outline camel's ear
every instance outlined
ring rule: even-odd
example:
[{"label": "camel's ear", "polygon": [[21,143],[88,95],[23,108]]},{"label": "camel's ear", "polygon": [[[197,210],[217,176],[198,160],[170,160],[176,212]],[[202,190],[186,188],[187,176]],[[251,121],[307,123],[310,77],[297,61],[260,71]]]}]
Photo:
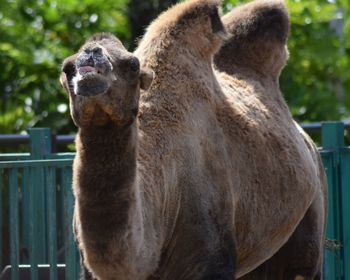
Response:
[{"label": "camel's ear", "polygon": [[152,70],[145,68],[144,68],[140,70],[140,85],[141,89],[146,90],[149,88],[153,80],[154,76],[154,72]]}]

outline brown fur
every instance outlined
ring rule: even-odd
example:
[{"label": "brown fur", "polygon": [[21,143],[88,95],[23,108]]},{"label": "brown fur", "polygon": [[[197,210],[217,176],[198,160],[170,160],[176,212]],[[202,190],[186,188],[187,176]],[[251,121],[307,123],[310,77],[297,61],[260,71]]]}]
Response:
[{"label": "brown fur", "polygon": [[[133,56],[117,45],[108,47],[113,38],[96,38],[86,44],[106,46],[109,51],[115,53],[114,73],[119,76],[106,93],[90,97],[74,95],[69,77],[74,74],[75,55],[65,61],[61,81],[70,94],[72,116],[79,129],[77,140],[77,156],[74,163],[75,223],[76,236],[87,266],[97,279],[165,279],[169,280],[190,279],[236,279],[252,271],[275,255],[282,254],[290,242],[299,246],[289,252],[297,259],[312,256],[308,272],[299,264],[284,262],[284,275],[312,277],[321,272],[322,244],[324,236],[325,206],[326,199],[324,174],[316,148],[294,122],[280,92],[277,77],[286,60],[285,44],[288,32],[288,18],[282,1],[257,1],[233,11],[222,20],[228,32],[224,28],[217,13],[218,0],[192,0],[175,6],[160,16],[148,29],[139,47],[134,54],[140,59],[141,69],[153,69],[154,79],[150,87],[139,94],[142,78],[132,80],[118,70],[125,57]],[[246,277],[268,277],[265,279],[285,279],[272,272],[273,278],[261,267]],[[136,122],[133,117],[135,103],[139,111]],[[213,69],[214,54],[224,44],[215,58],[217,70]],[[312,234],[304,236],[307,228]],[[259,53],[259,44],[264,51]]]},{"label": "brown fur", "polygon": [[289,19],[287,10],[282,0],[260,0],[236,8],[226,15],[222,19],[225,26],[230,34],[229,38],[222,47],[215,58],[215,64],[221,70],[233,75],[240,75],[246,71],[250,71],[254,70],[258,75],[265,76],[270,76],[277,79],[286,62],[288,55],[286,45],[289,32]]}]

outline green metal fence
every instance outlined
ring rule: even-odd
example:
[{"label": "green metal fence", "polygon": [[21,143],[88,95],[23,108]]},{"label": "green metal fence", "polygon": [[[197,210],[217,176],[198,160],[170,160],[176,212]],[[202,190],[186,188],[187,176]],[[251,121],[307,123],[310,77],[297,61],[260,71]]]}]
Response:
[{"label": "green metal fence", "polygon": [[[55,154],[51,153],[51,134],[49,129],[30,129],[31,154],[0,154],[0,271],[7,265],[11,265],[11,280],[21,279],[20,275],[23,264],[30,265],[30,275],[32,280],[45,278],[38,277],[40,270],[40,264],[49,264],[49,275],[46,279],[58,279],[58,268],[65,267],[64,279],[71,280],[78,279],[79,269],[79,259],[73,237],[71,221],[74,202],[71,190],[72,161],[74,157],[74,153],[65,153]],[[329,185],[329,204],[327,234],[328,239],[325,257],[325,280],[350,280],[350,148],[344,145],[344,125],[340,122],[330,122],[322,124],[322,146],[320,150],[326,171]]]},{"label": "green metal fence", "polygon": [[344,124],[340,122],[323,123],[322,130],[322,146],[321,153],[327,176],[328,182],[328,214],[327,237],[330,242],[326,254],[325,261],[326,279],[350,280],[350,148],[344,145]]},{"label": "green metal fence", "polygon": [[[79,260],[72,233],[72,218],[74,202],[71,187],[73,153],[57,154],[51,154],[51,134],[49,129],[30,129],[31,149],[31,154],[0,154],[0,200],[1,206],[0,211],[0,248],[1,252],[0,259],[1,271],[6,264],[11,266],[7,271],[13,280],[26,278],[24,268],[30,266],[30,279],[43,279],[42,264],[49,264],[48,279],[58,279],[58,269],[63,266],[58,263],[65,264],[64,268],[65,280],[78,279]],[[1,277],[8,278],[5,272]],[[19,266],[24,264],[28,266]]]}]

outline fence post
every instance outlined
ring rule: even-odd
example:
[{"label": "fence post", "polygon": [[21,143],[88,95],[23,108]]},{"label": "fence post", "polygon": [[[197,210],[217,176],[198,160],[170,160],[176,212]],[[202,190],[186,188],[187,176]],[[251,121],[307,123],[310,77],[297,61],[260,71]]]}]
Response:
[{"label": "fence post", "polygon": [[344,266],[343,259],[343,251],[339,245],[341,245],[343,240],[342,238],[341,203],[342,199],[341,194],[342,175],[341,172],[341,149],[345,148],[344,139],[344,124],[341,122],[327,122],[322,124],[322,134],[323,158],[328,180],[328,209],[327,232],[327,237],[331,246],[331,250],[327,250],[325,257],[326,269],[326,279],[342,279]]},{"label": "fence post", "polygon": [[341,163],[340,167],[341,177],[341,187],[340,191],[341,195],[341,217],[340,215],[341,222],[341,226],[342,256],[344,264],[344,280],[350,280],[350,202],[349,204],[350,198],[350,147],[343,147],[341,150]]},{"label": "fence post", "polygon": [[0,271],[2,271],[3,267],[3,252],[4,254],[3,247],[3,236],[4,232],[3,219],[3,171],[4,170],[0,169]]},{"label": "fence post", "polygon": [[48,155],[51,153],[51,130],[48,128],[32,128],[30,129],[29,130],[30,140],[31,154],[31,158],[34,159],[43,159]]},{"label": "fence post", "polygon": [[65,250],[66,274],[67,279],[79,279],[79,272],[76,264],[80,261],[77,257],[77,249],[74,238],[73,233],[72,220],[74,208],[74,199],[73,194],[71,190],[72,178],[72,172],[71,168],[64,168],[62,174],[62,187],[65,199],[64,208],[65,209],[64,214],[65,223],[64,221],[65,228],[64,231],[66,247]]},{"label": "fence post", "polygon": [[56,197],[57,193],[56,186],[56,167],[46,167],[46,176],[47,198],[46,197],[47,205],[47,209],[48,223],[47,221],[48,234],[47,239],[48,237],[48,259],[50,266],[50,280],[57,280],[57,228],[56,211],[57,201]]},{"label": "fence post", "polygon": [[[37,265],[40,263],[47,263],[47,234],[46,230],[47,215],[45,179],[44,168],[42,167],[32,167],[30,174],[30,181],[31,181],[29,193],[30,202],[29,203],[30,222],[29,229],[31,244],[30,264],[31,264],[32,279],[37,279]],[[31,153],[31,159],[45,159],[51,152],[51,132],[49,128],[34,128],[29,129]]]},{"label": "fence post", "polygon": [[19,223],[18,218],[19,220],[18,209],[18,172],[16,168],[10,170],[9,184],[10,200],[10,219],[9,217],[10,225],[10,252],[11,250],[10,258],[10,262],[12,267],[11,272],[11,279],[18,279],[19,273]]}]

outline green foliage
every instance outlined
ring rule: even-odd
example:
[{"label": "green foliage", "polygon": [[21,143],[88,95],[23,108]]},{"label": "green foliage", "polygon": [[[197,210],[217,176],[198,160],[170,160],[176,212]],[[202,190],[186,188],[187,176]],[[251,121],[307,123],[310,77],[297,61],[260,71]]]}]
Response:
[{"label": "green foliage", "polygon": [[349,21],[344,12],[348,4],[336,2],[337,3],[328,3],[324,1],[304,1],[303,3],[295,1],[289,1],[289,8],[291,12],[291,20],[292,24],[291,37],[289,41],[290,59],[288,64],[281,78],[281,86],[285,94],[291,108],[293,115],[302,121],[327,120],[332,120],[349,117],[349,95],[345,93],[348,91],[349,87],[350,76],[347,70],[349,67],[349,61],[348,50],[345,46],[345,31],[343,27],[345,21]]},{"label": "green foliage", "polygon": [[163,10],[179,1],[175,0],[154,0],[150,1],[134,0],[129,0],[128,7],[128,16],[130,24],[130,29],[132,38],[131,43],[131,49],[134,49],[136,47],[138,39],[144,34],[145,29],[153,19],[157,17]]},{"label": "green foliage", "polygon": [[[299,0],[287,0],[291,21],[291,32],[288,45],[290,56],[288,63],[280,79],[280,85],[294,117],[300,122],[307,122],[350,118],[350,74],[348,70],[350,66],[349,56],[350,48],[349,36],[350,32],[350,17],[348,9],[350,5],[347,0],[338,1],[334,0],[313,0],[309,1]],[[233,6],[246,1],[231,0],[226,2],[225,8],[229,9]]]},{"label": "green foliage", "polygon": [[[63,59],[78,49],[85,39],[95,32],[111,32],[117,35],[127,47],[133,46],[134,40],[153,17],[176,0],[155,1],[129,0],[1,0],[0,5],[0,65],[2,65],[0,77],[0,133],[16,133],[33,126],[47,126],[60,133],[76,131],[70,119],[67,105],[68,100],[59,83],[60,65]],[[350,73],[349,68],[350,36],[350,17],[348,0],[287,0],[292,22],[291,34],[289,42],[290,58],[280,80],[281,87],[295,118],[301,122],[350,118]],[[227,11],[247,0],[225,0],[222,10]]]},{"label": "green foliage", "polygon": [[0,76],[1,113],[0,118],[0,133],[12,133],[21,131],[33,126],[48,126],[61,133],[67,133],[72,130],[73,126],[68,113],[67,98],[59,83],[60,66],[64,58],[69,55],[80,46],[87,37],[96,32],[103,31],[115,33],[119,38],[127,43],[130,36],[126,11],[126,0],[62,0],[58,1],[52,0],[2,0],[0,4],[0,64],[2,68]]}]

